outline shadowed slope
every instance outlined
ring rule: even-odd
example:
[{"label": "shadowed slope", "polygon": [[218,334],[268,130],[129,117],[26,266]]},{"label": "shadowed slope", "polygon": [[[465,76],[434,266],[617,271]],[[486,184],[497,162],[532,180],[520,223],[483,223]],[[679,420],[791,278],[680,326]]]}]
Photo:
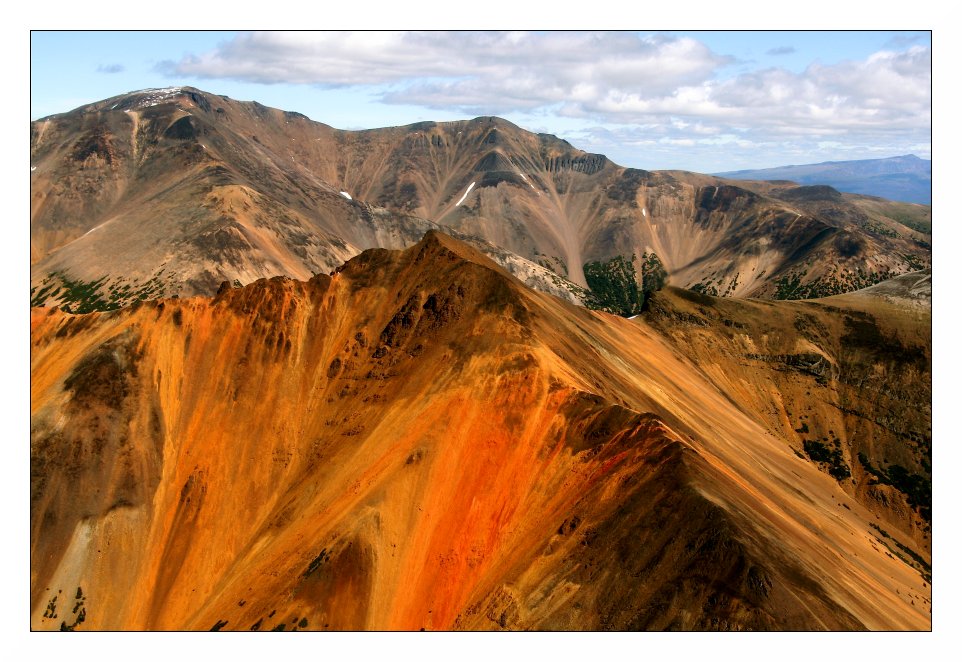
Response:
[{"label": "shadowed slope", "polygon": [[333,274],[301,282],[278,278],[220,291],[215,299],[167,300],[110,313],[76,316],[35,308],[32,320],[32,623],[36,628],[233,629],[669,628],[922,629],[929,627],[928,590],[917,571],[878,549],[866,510],[729,400],[655,331],[626,320],[577,308],[525,288],[476,251],[442,234],[431,233],[407,251],[367,250]]}]

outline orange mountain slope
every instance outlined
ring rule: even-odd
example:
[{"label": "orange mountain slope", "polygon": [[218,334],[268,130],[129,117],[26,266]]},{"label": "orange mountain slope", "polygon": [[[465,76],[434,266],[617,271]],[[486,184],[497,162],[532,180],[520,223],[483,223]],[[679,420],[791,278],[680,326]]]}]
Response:
[{"label": "orange mountain slope", "polygon": [[740,407],[666,336],[640,318],[631,321],[573,306],[525,287],[478,252],[438,232],[402,252],[368,250],[328,275],[301,282],[276,277],[240,288],[222,287],[216,297],[151,302],[118,311],[77,316],[39,307],[32,311],[31,456],[31,623],[37,629],[637,629],[929,629],[931,588],[915,566],[889,552],[894,540],[912,547],[912,537],[893,528],[886,543],[870,525],[877,520],[836,481],[793,453],[789,440]]}]

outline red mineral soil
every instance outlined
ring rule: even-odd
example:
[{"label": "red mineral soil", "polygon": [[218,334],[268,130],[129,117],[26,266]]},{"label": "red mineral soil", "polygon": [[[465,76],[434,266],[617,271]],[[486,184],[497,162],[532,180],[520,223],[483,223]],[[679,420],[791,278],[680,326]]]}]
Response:
[{"label": "red mineral soil", "polygon": [[732,384],[717,380],[659,326],[580,308],[527,288],[474,249],[436,231],[405,251],[367,250],[330,275],[303,282],[279,277],[236,288],[225,284],[214,298],[165,299],[110,312],[73,315],[51,308],[32,309],[31,452],[31,624],[34,629],[233,630],[669,629],[924,630],[931,628],[929,579],[898,551],[897,542],[928,556],[908,528],[886,523],[887,538],[871,525],[881,521],[844,486],[792,450],[799,444],[747,403],[733,402]]}]

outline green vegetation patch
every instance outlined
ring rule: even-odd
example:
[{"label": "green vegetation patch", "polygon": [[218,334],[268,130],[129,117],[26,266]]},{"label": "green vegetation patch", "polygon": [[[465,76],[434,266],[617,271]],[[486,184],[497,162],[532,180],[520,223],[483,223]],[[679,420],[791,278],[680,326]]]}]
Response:
[{"label": "green vegetation patch", "polygon": [[775,280],[776,290],[774,298],[778,300],[791,300],[819,298],[841,294],[865,288],[891,278],[900,274],[890,270],[884,270],[877,272],[868,272],[859,267],[854,271],[834,269],[826,276],[803,282],[808,270],[793,271]]},{"label": "green vegetation patch", "polygon": [[714,296],[719,296],[718,288],[714,286],[711,281],[702,281],[691,286],[689,289],[697,293]]},{"label": "green vegetation patch", "polygon": [[140,301],[165,297],[167,285],[161,278],[164,270],[162,269],[145,283],[139,284],[124,283],[123,277],[109,284],[107,275],[92,281],[72,278],[62,271],[53,272],[42,281],[40,286],[31,289],[31,306],[39,306],[55,304],[67,313],[80,314],[116,310]]},{"label": "green vegetation patch", "polygon": [[[583,268],[590,292],[585,301],[586,307],[628,317],[636,315],[643,311],[648,298],[653,292],[663,288],[667,281],[667,272],[656,254],[645,252],[639,261],[633,253],[630,258],[619,255],[607,261],[597,261],[586,263]],[[635,261],[639,262],[641,273],[641,287],[639,287],[635,266]]]},{"label": "green vegetation patch", "polygon": [[915,217],[901,213],[888,214],[892,219],[905,226],[911,229],[924,234],[931,235],[932,233],[931,217],[922,215]]},{"label": "green vegetation patch", "polygon": [[905,261],[908,265],[911,270],[916,271],[926,268],[928,265],[921,259],[917,256],[910,254],[906,253],[901,255]]},{"label": "green vegetation patch", "polygon": [[867,230],[878,235],[894,238],[898,238],[900,235],[895,231],[887,227],[876,221],[870,221],[865,223],[863,227]]}]

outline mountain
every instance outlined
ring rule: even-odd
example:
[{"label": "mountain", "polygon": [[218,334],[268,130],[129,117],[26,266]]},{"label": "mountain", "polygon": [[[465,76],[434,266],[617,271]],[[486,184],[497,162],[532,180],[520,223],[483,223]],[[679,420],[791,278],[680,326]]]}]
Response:
[{"label": "mountain", "polygon": [[[308,281],[277,277],[238,287],[223,284],[215,296],[144,301],[119,310],[78,315],[40,306],[31,312],[31,622],[33,629],[352,630],[482,629],[925,630],[931,627],[930,543],[921,477],[930,458],[931,335],[929,310],[868,291],[815,301],[742,301],[667,287],[652,295],[648,312],[630,321],[529,289],[473,247],[433,230],[406,250],[371,249]],[[925,278],[903,277],[902,298],[925,297]]]},{"label": "mountain", "polygon": [[621,167],[602,155],[585,153],[553,135],[531,133],[494,117],[361,131],[339,131],[298,114],[182,87],[121,95],[31,123],[31,296],[33,305],[59,304],[74,312],[109,309],[160,296],[212,295],[223,281],[240,284],[279,274],[301,279],[331,271],[348,258],[370,247],[398,249],[413,245],[428,229],[440,229],[475,246],[536,288],[630,317],[643,306],[634,294],[666,279],[674,285],[726,296],[778,298],[825,296],[859,288],[931,265],[930,237],[916,215],[877,199],[870,211],[845,194],[812,206],[805,191],[775,195],[712,176],[672,171],[651,172]]},{"label": "mountain", "polygon": [[888,158],[845,161],[833,161],[814,164],[785,166],[772,168],[718,173],[720,177],[739,180],[787,180],[807,185],[827,185],[841,191],[924,205],[931,205],[931,160],[924,160],[912,154]]}]

